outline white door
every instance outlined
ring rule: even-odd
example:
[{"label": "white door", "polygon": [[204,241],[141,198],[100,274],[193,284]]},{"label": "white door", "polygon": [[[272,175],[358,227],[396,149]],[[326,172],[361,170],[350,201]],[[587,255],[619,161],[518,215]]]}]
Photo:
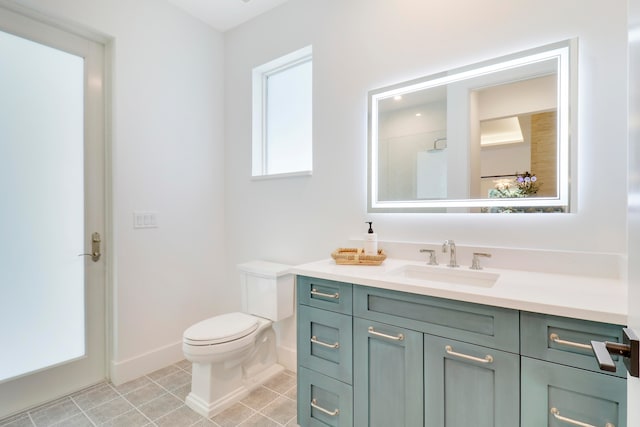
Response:
[{"label": "white door", "polygon": [[[105,376],[105,256],[82,256],[93,251],[104,252],[104,156],[103,49],[100,45],[0,7],[0,418],[104,380]],[[92,236],[101,241],[92,244]]]}]

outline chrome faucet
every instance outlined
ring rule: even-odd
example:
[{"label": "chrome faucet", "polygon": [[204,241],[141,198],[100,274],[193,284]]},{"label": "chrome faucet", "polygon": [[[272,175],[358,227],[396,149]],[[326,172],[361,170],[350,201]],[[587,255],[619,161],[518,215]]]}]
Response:
[{"label": "chrome faucet", "polygon": [[457,263],[456,256],[456,249],[455,242],[452,240],[447,240],[443,243],[442,248],[442,252],[445,253],[447,252],[447,248],[449,248],[450,256],[450,260],[449,264],[446,265],[449,267],[460,267]]}]

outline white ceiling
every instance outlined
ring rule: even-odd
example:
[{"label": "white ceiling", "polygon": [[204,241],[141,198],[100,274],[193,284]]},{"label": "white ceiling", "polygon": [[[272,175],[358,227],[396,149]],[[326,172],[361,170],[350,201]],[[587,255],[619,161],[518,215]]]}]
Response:
[{"label": "white ceiling", "polygon": [[251,19],[279,5],[284,3],[289,0],[167,0],[171,3],[184,10],[188,13],[203,21],[217,30],[223,32]]}]

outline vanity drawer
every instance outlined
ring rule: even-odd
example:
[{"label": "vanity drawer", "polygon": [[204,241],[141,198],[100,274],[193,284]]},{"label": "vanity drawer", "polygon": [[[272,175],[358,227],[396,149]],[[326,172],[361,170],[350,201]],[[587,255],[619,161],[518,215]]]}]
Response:
[{"label": "vanity drawer", "polygon": [[617,342],[622,342],[622,326],[527,312],[521,312],[521,355],[530,357],[607,374],[620,376],[626,378],[626,369],[621,357],[612,356],[616,362],[617,368],[615,373],[604,372],[600,370],[590,345],[590,340]]},{"label": "vanity drawer", "polygon": [[297,281],[298,301],[302,304],[326,310],[347,314],[352,314],[352,285],[347,283],[309,277],[303,276],[298,276]]},{"label": "vanity drawer", "polygon": [[414,330],[515,353],[519,352],[519,311],[420,295],[359,286],[354,288],[354,315],[359,317],[405,327]]},{"label": "vanity drawer", "polygon": [[352,316],[330,312],[307,306],[299,306],[298,319],[298,364],[323,373],[348,384],[352,384]]},{"label": "vanity drawer", "polygon": [[353,394],[351,386],[300,366],[298,372],[298,425],[308,427],[320,426],[343,427],[353,427]]}]

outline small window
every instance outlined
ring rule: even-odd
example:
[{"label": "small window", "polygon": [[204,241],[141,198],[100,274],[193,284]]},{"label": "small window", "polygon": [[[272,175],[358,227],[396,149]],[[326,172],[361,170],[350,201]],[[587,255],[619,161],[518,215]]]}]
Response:
[{"label": "small window", "polygon": [[311,174],[312,168],[312,50],[309,46],[253,69],[253,120],[252,153],[252,176],[255,177]]}]

